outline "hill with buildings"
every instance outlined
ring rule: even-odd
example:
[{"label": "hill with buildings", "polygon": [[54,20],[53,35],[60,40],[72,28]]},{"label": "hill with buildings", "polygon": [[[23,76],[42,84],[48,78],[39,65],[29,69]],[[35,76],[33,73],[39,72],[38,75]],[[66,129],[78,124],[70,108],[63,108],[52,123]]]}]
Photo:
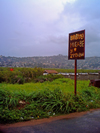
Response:
[{"label": "hill with buildings", "polygon": [[[61,55],[59,54],[60,55],[50,56],[39,56],[35,57],[37,56],[31,57],[9,57],[11,56],[6,57],[1,55],[0,58],[0,67],[35,67],[50,68],[60,68],[73,69],[74,67],[74,60],[68,60],[68,56]],[[83,60],[78,60],[78,63],[77,68],[80,69],[95,69],[100,70],[100,57],[87,57]]]}]

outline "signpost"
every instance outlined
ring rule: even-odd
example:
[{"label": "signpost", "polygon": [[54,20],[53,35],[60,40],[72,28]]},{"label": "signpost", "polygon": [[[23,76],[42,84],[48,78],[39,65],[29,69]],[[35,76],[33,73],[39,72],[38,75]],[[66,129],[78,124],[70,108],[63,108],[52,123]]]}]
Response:
[{"label": "signpost", "polygon": [[76,77],[77,71],[77,59],[85,59],[85,30],[81,30],[81,31],[74,32],[69,34],[69,43],[68,54],[68,58],[69,60],[73,60],[74,58],[75,62],[75,87],[74,92],[76,96],[76,89],[77,75]]}]

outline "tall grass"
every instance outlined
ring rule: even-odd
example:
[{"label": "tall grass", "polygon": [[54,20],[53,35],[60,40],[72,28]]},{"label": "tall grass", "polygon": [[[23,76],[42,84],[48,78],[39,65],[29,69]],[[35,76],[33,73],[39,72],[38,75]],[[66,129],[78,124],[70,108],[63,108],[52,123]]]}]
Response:
[{"label": "tall grass", "polygon": [[72,112],[84,111],[89,109],[92,108],[99,108],[100,106],[100,89],[97,88],[92,86],[90,87],[88,87],[89,83],[89,81],[78,81],[77,84],[77,96],[74,95],[74,80],[62,78],[60,78],[51,82],[47,81],[43,83],[26,83],[22,85],[18,84],[0,84],[0,122],[2,123],[15,122],[20,121],[33,119],[37,119],[47,117],[54,115],[71,113]]},{"label": "tall grass", "polygon": [[[61,79],[61,75],[58,75],[52,76],[53,75],[43,76],[43,73],[45,69],[41,68],[35,68],[37,67],[33,68],[14,68],[12,69],[13,71],[10,70],[10,68],[4,68],[0,67],[0,83],[4,82],[6,83],[17,84],[15,83],[22,84],[32,82],[39,82],[37,81],[42,82],[47,80],[51,81],[58,78],[59,76]],[[59,72],[65,73],[70,72],[68,73],[74,72],[74,69],[57,69],[53,68],[53,69],[58,71]],[[86,73],[93,72],[97,72],[100,70],[77,70],[77,72],[88,72]],[[46,69],[50,69],[52,68],[48,68]]]},{"label": "tall grass", "polygon": [[[4,89],[2,88],[6,89],[11,92],[16,91],[21,91],[23,90],[27,92],[28,93],[32,92],[33,91],[44,90],[48,89],[53,90],[57,88],[63,91],[63,93],[67,94],[68,93],[73,93],[74,91],[74,80],[69,79],[65,78],[61,78],[57,79],[51,82],[47,81],[42,83],[39,82],[35,83],[30,82],[32,83],[18,84],[10,84],[2,83],[0,84],[0,88]],[[77,84],[77,91],[80,92],[87,87],[88,87],[89,83],[89,79],[88,81],[78,81]]]}]

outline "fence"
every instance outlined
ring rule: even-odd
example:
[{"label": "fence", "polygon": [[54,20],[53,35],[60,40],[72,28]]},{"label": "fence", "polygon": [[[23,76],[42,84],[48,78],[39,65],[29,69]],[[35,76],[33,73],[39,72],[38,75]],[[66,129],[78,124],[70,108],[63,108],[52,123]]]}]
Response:
[{"label": "fence", "polygon": [[[77,79],[80,80],[87,80],[100,79],[100,73],[77,73]],[[62,74],[65,78],[69,78],[74,79],[75,74],[73,73],[59,73]]]}]

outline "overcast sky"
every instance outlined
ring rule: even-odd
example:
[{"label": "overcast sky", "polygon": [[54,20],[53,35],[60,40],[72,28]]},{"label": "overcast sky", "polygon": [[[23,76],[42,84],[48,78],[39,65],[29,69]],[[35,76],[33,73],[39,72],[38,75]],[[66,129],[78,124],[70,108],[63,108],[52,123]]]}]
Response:
[{"label": "overcast sky", "polygon": [[85,53],[86,57],[95,56],[99,56],[100,58],[100,0],[0,0],[0,55],[7,56],[23,57],[42,56],[48,56],[61,54],[64,55],[68,55],[68,37],[69,33],[85,29],[85,34],[86,38],[85,45]]}]

